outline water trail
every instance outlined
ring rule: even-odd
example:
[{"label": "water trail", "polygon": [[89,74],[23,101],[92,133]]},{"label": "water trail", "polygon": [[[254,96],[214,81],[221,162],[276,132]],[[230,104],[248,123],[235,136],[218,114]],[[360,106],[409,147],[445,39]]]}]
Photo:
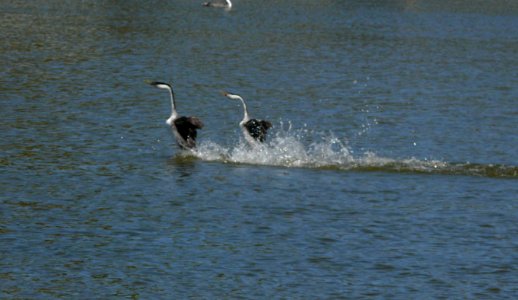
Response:
[{"label": "water trail", "polygon": [[242,138],[237,144],[227,147],[211,141],[200,141],[198,148],[194,153],[187,154],[206,161],[218,161],[226,163],[238,163],[260,165],[338,170],[370,171],[415,173],[477,176],[507,178],[518,178],[518,166],[465,163],[450,163],[437,160],[421,160],[416,158],[396,159],[379,156],[373,152],[366,152],[355,156],[345,140],[337,138],[332,132],[323,134],[305,128],[294,130],[289,122],[286,126],[282,123],[277,128],[274,135],[269,136],[268,143],[252,148]]}]

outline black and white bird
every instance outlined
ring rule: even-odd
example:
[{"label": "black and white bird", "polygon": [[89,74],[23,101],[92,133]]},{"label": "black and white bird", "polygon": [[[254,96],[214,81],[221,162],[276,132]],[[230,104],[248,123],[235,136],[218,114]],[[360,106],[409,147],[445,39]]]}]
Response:
[{"label": "black and white bird", "polygon": [[232,4],[230,0],[221,1],[217,1],[217,0],[215,1],[205,2],[204,1],[203,6],[210,7],[221,8],[225,8],[228,10],[230,10],[232,8]]},{"label": "black and white bird", "polygon": [[150,85],[154,86],[161,89],[165,89],[169,91],[171,100],[172,110],[171,116],[165,122],[170,126],[178,145],[183,149],[187,150],[196,148],[197,129],[202,129],[204,125],[199,118],[190,116],[192,117],[178,116],[176,109],[176,105],[174,93],[171,85],[167,83],[154,81],[156,82],[150,82]]},{"label": "black and white bird", "polygon": [[242,120],[239,124],[242,130],[246,140],[248,141],[251,146],[256,145],[260,142],[264,142],[267,134],[267,130],[272,127],[271,122],[263,120],[253,119],[249,117],[246,104],[243,98],[239,95],[233,94],[226,92],[222,94],[230,99],[236,100],[240,100],[242,102],[244,111],[244,116]]}]

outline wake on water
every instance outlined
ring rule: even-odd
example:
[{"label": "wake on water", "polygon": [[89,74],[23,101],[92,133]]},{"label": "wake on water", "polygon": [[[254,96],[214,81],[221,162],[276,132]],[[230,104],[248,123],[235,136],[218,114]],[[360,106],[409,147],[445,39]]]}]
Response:
[{"label": "wake on water", "polygon": [[[307,129],[292,130],[290,123],[286,129],[282,122],[274,135],[269,137],[267,142],[252,148],[242,139],[234,146],[226,147],[212,141],[199,141],[198,148],[193,152],[182,152],[182,156],[193,156],[206,161],[217,161],[227,163],[237,163],[272,166],[310,168],[337,170],[370,171],[420,173],[479,176],[509,178],[518,178],[518,167],[505,165],[462,163],[449,163],[437,160],[421,160],[416,158],[396,159],[381,157],[372,152],[366,152],[360,155],[354,155],[346,141],[341,140],[332,134],[318,134]],[[315,141],[315,136],[321,136]]]}]

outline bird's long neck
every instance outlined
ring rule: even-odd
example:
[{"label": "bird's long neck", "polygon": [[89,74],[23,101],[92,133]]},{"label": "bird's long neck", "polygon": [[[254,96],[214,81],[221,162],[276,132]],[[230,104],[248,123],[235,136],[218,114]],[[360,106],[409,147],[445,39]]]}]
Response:
[{"label": "bird's long neck", "polygon": [[226,0],[227,6],[228,4],[228,8],[229,10],[232,6],[232,4],[230,0]]},{"label": "bird's long neck", "polygon": [[177,117],[176,105],[175,100],[174,92],[171,86],[168,85],[167,88],[170,94],[172,111],[170,116],[166,121],[167,124],[171,126],[172,126],[174,121]]},{"label": "bird's long neck", "polygon": [[245,122],[249,120],[250,119],[248,113],[246,104],[243,98],[239,96],[238,95],[238,99],[242,102],[244,111],[244,114],[242,122]]}]

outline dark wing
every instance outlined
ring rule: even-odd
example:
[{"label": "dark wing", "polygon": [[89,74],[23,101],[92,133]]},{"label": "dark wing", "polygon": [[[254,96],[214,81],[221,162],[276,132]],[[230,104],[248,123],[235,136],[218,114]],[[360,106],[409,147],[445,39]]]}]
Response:
[{"label": "dark wing", "polygon": [[194,148],[196,145],[197,129],[201,129],[204,126],[200,119],[193,117],[186,117],[182,116],[174,120],[175,127],[180,135],[186,142],[188,148]]},{"label": "dark wing", "polygon": [[187,117],[185,118],[189,120],[188,121],[194,128],[198,129],[202,129],[204,126],[204,125],[200,119],[196,117]]},{"label": "dark wing", "polygon": [[266,135],[268,129],[272,127],[272,124],[268,121],[262,120],[252,119],[250,120],[244,124],[244,126],[252,137],[257,140],[261,142],[264,142]]}]

